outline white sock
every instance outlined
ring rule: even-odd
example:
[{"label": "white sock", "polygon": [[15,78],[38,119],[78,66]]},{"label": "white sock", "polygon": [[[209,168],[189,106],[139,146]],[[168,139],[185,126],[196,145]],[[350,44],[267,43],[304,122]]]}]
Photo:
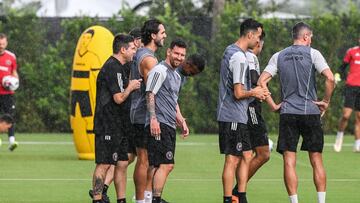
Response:
[{"label": "white sock", "polygon": [[357,147],[360,146],[360,139],[357,139],[355,142],[355,144]]},{"label": "white sock", "polygon": [[145,200],[136,200],[136,203],[145,203]]},{"label": "white sock", "polygon": [[151,191],[147,191],[145,190],[144,194],[145,198],[152,198],[152,192]]},{"label": "white sock", "polygon": [[337,134],[336,139],[341,139],[343,137],[344,133],[345,132],[342,132],[338,131]]},{"label": "white sock", "polygon": [[326,196],[326,192],[317,192],[318,199],[318,203],[325,203]]},{"label": "white sock", "polygon": [[14,136],[10,136],[9,139],[9,143],[12,144],[15,142],[15,137]]},{"label": "white sock", "polygon": [[289,196],[290,202],[291,203],[298,203],[298,196],[297,195],[298,194]]}]

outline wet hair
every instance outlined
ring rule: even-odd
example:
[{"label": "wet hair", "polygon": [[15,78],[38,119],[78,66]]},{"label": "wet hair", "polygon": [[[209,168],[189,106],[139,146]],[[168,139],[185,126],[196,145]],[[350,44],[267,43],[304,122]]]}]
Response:
[{"label": "wet hair", "polygon": [[145,46],[150,43],[152,39],[151,34],[157,34],[159,31],[159,25],[163,23],[160,20],[156,19],[151,19],[147,21],[146,21],[141,29],[142,36],[141,34],[142,42],[143,42]]},{"label": "wet hair", "polygon": [[243,22],[241,23],[240,28],[240,36],[245,36],[247,33],[257,31],[259,27],[262,28],[263,28],[263,25],[257,21],[250,18],[248,19],[247,19]]},{"label": "wet hair", "polygon": [[199,71],[199,73],[203,71],[205,68],[206,61],[205,61],[204,57],[199,54],[193,54],[189,56],[187,60],[189,64],[194,65],[196,66],[198,71]]},{"label": "wet hair", "polygon": [[307,24],[303,22],[300,22],[296,23],[292,29],[292,37],[295,41],[295,39],[299,39],[301,36],[303,30],[307,30],[312,31],[311,27]]},{"label": "wet hair", "polygon": [[7,37],[7,35],[3,33],[0,33],[0,39],[8,38]]},{"label": "wet hair", "polygon": [[129,35],[131,35],[134,39],[141,38],[142,32],[141,33],[141,28],[137,27],[133,28],[129,33]]},{"label": "wet hair", "polygon": [[14,122],[14,118],[9,114],[3,114],[1,115],[0,116],[0,122],[5,122],[9,124],[13,124]]},{"label": "wet hair", "polygon": [[176,39],[171,42],[171,43],[169,48],[172,49],[176,46],[178,47],[185,48],[186,50],[187,46],[186,42],[179,38]]},{"label": "wet hair", "polygon": [[94,35],[95,31],[92,29],[90,29],[85,32],[91,34],[92,38]]},{"label": "wet hair", "polygon": [[116,34],[113,41],[113,53],[115,54],[119,53],[120,49],[123,47],[127,49],[129,47],[129,43],[134,41],[134,38],[132,36],[124,34]]}]

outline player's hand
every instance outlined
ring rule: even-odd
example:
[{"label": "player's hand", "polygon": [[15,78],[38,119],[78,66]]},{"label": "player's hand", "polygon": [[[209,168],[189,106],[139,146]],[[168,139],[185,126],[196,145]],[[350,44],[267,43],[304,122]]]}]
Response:
[{"label": "player's hand", "polygon": [[265,87],[258,86],[254,88],[251,91],[253,92],[253,96],[257,98],[261,101],[266,99],[266,96],[267,98],[270,94],[269,90]]},{"label": "player's hand", "polygon": [[341,80],[341,75],[339,73],[335,73],[334,77],[335,81],[335,84],[339,83]]},{"label": "player's hand", "polygon": [[150,131],[152,136],[155,137],[155,140],[160,140],[160,136],[161,132],[160,127],[160,123],[158,122],[156,117],[152,118],[150,120]]},{"label": "player's hand", "polygon": [[188,138],[189,133],[189,129],[188,127],[185,119],[184,118],[180,126],[182,130],[181,138],[182,137],[184,140],[187,136]]},{"label": "player's hand", "polygon": [[134,80],[130,80],[128,86],[128,88],[129,86],[131,90],[135,90],[140,88],[141,86],[142,79],[138,79]]},{"label": "player's hand", "polygon": [[274,112],[279,112],[281,107],[282,103],[278,103],[280,104],[275,104],[275,105],[271,107],[271,111]]},{"label": "player's hand", "polygon": [[323,117],[325,113],[329,106],[329,102],[323,100],[321,101],[313,101],[313,103],[314,103],[319,107],[321,115],[321,117]]}]

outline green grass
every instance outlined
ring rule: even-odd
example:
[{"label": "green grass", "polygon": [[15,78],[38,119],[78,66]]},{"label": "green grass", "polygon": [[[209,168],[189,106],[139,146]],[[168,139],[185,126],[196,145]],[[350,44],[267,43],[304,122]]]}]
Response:
[{"label": "green grass", "polygon": [[[70,202],[74,203],[91,202],[87,194],[91,184],[92,173],[95,165],[93,161],[83,161],[77,160],[77,156],[73,145],[68,143],[73,141],[71,135],[49,134],[19,134],[16,139],[21,142],[19,148],[12,152],[7,151],[7,144],[3,144],[0,150],[0,203],[41,202],[47,203],[56,202]],[[174,171],[171,173],[162,197],[173,203],[222,203],[222,190],[221,177],[223,162],[223,157],[219,153],[217,142],[217,136],[192,136],[185,140],[178,139],[178,143],[175,158],[176,162]],[[360,198],[360,153],[352,153],[353,138],[347,135],[344,140],[346,145],[341,153],[334,153],[330,145],[325,145],[324,160],[328,178],[327,191],[327,203],[358,203]],[[254,176],[248,187],[248,200],[252,203],[278,203],[289,202],[282,179],[282,158],[277,152],[272,152],[270,161]],[[300,202],[307,203],[317,202],[315,189],[312,180],[312,171],[308,159],[307,153],[301,151],[298,155],[297,167],[299,179],[299,188],[298,193]],[[132,180],[133,164],[129,168],[127,197],[129,203],[135,191]],[[115,202],[114,186],[111,186],[109,193],[111,200]],[[335,136],[326,136],[325,143],[333,143]],[[53,144],[43,144],[29,143],[30,141],[43,142],[56,142]],[[7,135],[1,135],[2,141],[7,141]]]}]

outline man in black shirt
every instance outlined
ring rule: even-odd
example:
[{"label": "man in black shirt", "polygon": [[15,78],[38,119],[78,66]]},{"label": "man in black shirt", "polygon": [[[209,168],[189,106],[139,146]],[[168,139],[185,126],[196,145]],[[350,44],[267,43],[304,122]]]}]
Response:
[{"label": "man in black shirt", "polygon": [[105,177],[107,171],[111,165],[116,165],[114,180],[118,202],[126,202],[125,198],[126,170],[128,164],[127,147],[126,126],[129,121],[129,109],[130,103],[127,99],[131,92],[140,87],[140,80],[129,80],[129,75],[130,69],[127,63],[131,61],[136,51],[133,37],[119,34],[115,36],[113,43],[113,54],[105,63],[99,73],[97,80],[97,87],[96,104],[94,121],[95,143],[95,150],[96,166],[93,177],[93,202],[97,203],[102,202],[102,195]]}]

